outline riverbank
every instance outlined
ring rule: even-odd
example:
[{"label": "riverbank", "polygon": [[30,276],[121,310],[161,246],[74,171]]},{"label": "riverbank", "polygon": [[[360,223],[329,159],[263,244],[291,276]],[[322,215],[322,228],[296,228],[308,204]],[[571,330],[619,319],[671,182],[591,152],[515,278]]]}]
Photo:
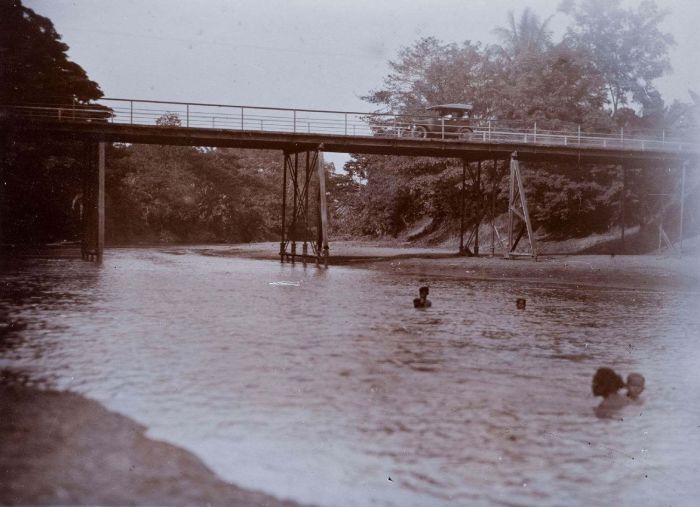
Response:
[{"label": "riverbank", "polygon": [[278,500],[262,493],[246,491],[221,480],[195,456],[177,447],[147,438],[144,427],[123,416],[107,410],[98,403],[72,393],[38,389],[26,385],[11,373],[3,372],[0,379],[0,442],[0,505],[198,505],[291,507],[298,504]]},{"label": "riverbank", "polygon": [[[456,254],[453,249],[441,248],[423,248],[387,243],[348,241],[338,241],[331,245],[329,264],[352,266],[398,272],[427,280],[445,277],[484,281],[519,281],[528,283],[628,289],[700,290],[700,256],[694,242],[688,244],[688,253],[682,255],[542,255],[536,260],[524,257],[505,261],[500,255],[494,256],[467,257]],[[279,261],[279,245],[275,243],[254,243],[233,246],[197,247],[192,249],[205,255],[222,256],[232,256]]]}]

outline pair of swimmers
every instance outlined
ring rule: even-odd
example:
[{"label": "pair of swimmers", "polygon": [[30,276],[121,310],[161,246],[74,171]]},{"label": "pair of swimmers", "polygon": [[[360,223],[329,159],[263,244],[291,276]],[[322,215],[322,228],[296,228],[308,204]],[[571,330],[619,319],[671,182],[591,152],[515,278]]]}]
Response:
[{"label": "pair of swimmers", "polygon": [[[429,286],[424,286],[419,288],[419,298],[414,298],[413,303],[415,308],[428,308],[432,306],[431,301],[427,299],[429,292]],[[516,307],[521,310],[525,309],[526,305],[526,300],[523,298],[518,298],[516,301]]]},{"label": "pair of swimmers", "polygon": [[[629,404],[641,404],[640,394],[644,391],[645,380],[642,374],[636,373],[629,373],[626,383],[613,369],[606,367],[602,367],[597,370],[593,378],[592,385],[592,391],[595,396],[602,396],[603,400],[595,410],[597,417],[610,417],[618,410]],[[618,391],[626,386],[627,390],[626,395],[622,395]]]}]

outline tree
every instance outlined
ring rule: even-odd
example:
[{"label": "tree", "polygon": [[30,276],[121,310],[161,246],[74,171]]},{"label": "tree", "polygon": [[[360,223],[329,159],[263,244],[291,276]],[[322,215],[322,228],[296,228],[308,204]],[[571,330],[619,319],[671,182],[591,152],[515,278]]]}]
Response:
[{"label": "tree", "polygon": [[427,37],[417,41],[411,46],[401,49],[396,60],[388,62],[392,72],[384,79],[384,87],[373,91],[362,99],[381,107],[381,110],[400,114],[414,114],[422,112],[427,106],[443,103],[458,102],[474,102],[477,115],[483,108],[479,99],[485,86],[483,72],[484,58],[481,46],[467,41],[461,45],[453,44],[445,44],[433,37]]},{"label": "tree", "polygon": [[[573,2],[566,3],[562,9],[577,16],[564,41],[554,42],[548,28],[549,18],[542,21],[528,8],[518,17],[509,12],[507,26],[495,29],[501,44],[486,47],[468,42],[461,44],[446,44],[434,38],[424,38],[399,51],[381,88],[364,98],[387,112],[414,114],[426,106],[447,102],[473,102],[476,119],[493,119],[553,130],[582,126],[597,131],[658,127],[663,125],[692,123],[691,107],[677,104],[667,109],[652,82],[665,67],[669,40],[657,28],[662,16],[651,2],[645,2],[636,10],[625,10],[614,0],[607,7],[597,0],[585,0],[580,8]],[[394,157],[356,157],[345,168],[365,182],[354,192],[346,192],[346,199],[356,199],[360,206],[344,203],[344,209],[355,209],[362,219],[355,222],[364,233],[397,234],[410,227],[412,221],[429,217],[436,230],[450,229],[459,216],[461,175],[458,165],[436,159],[402,159]],[[619,198],[622,190],[616,168],[588,167],[584,173],[565,165],[548,164],[535,168],[525,164],[533,217],[544,230],[560,237],[602,231],[619,219]],[[627,93],[615,95],[616,112],[612,115],[605,109],[614,85],[604,71],[607,61],[582,42],[617,41],[621,45],[600,50],[618,52],[611,57],[612,67],[620,59],[626,59]],[[643,196],[655,183],[640,176],[634,186],[628,184],[628,195]],[[623,107],[625,101],[637,101],[639,111]],[[467,206],[467,222],[476,215],[476,207]],[[630,200],[627,217],[640,214]],[[501,191],[497,207],[504,205],[505,193]],[[605,14],[595,19],[594,8],[600,8]],[[637,52],[629,44],[639,44]]]},{"label": "tree", "polygon": [[498,27],[494,29],[494,33],[498,36],[501,41],[500,49],[505,56],[510,59],[518,58],[522,55],[542,53],[551,47],[551,37],[552,33],[548,28],[549,21],[551,20],[551,16],[543,21],[528,7],[522,11],[520,18],[516,21],[513,11],[509,11],[508,16],[508,27]]},{"label": "tree", "polygon": [[4,0],[0,5],[0,104],[25,104],[35,102],[71,103],[74,99],[80,102],[85,102],[102,97],[102,92],[96,82],[90,80],[82,67],[68,59],[67,54],[68,46],[63,42],[49,19],[36,14],[33,10],[23,6],[19,0]]},{"label": "tree", "polygon": [[518,120],[530,123],[536,122],[544,128],[558,129],[564,125],[586,124],[590,127],[599,127],[610,121],[602,113],[605,99],[604,84],[595,70],[582,52],[558,45],[552,47],[541,53],[523,53],[518,58],[505,61],[503,65],[494,68],[491,82],[495,85],[491,88],[489,100],[493,104],[492,109],[496,117],[502,120]]},{"label": "tree", "polygon": [[668,12],[659,10],[652,0],[644,0],[637,8],[624,9],[621,0],[564,0],[559,9],[573,18],[573,25],[568,28],[564,42],[570,47],[587,51],[598,71],[605,81],[608,99],[612,107],[611,115],[616,115],[619,108],[632,102],[644,107],[650,107],[658,103],[658,93],[652,83],[671,69],[668,51],[674,43],[673,37],[659,28]]},{"label": "tree", "polygon": [[[86,158],[85,145],[75,142],[57,142],[46,138],[30,139],[16,139],[0,135],[0,148],[3,152],[0,170],[0,234],[2,241],[19,242],[39,242],[75,238],[78,232],[76,220],[71,208],[72,202],[81,189],[80,172]],[[85,103],[103,96],[99,86],[88,78],[84,70],[77,64],[69,60],[66,54],[68,46],[61,41],[50,20],[23,6],[19,0],[3,0],[0,4],[0,105],[43,103]]]}]

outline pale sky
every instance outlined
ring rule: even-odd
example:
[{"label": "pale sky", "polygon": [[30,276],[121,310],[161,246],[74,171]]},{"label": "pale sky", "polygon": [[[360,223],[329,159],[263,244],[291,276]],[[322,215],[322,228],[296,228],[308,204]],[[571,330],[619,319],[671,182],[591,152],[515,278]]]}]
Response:
[{"label": "pale sky", "polygon": [[[430,34],[446,42],[479,41],[486,43],[496,42],[492,29],[506,23],[507,11],[514,9],[517,16],[527,4],[544,19],[555,12],[560,0],[533,0],[518,2],[508,0],[92,0],[25,0],[24,4],[50,19],[70,47],[69,54],[101,87],[107,97],[296,108],[368,111],[373,108],[359,98],[380,85],[388,71],[387,60],[394,58],[398,49]],[[672,11],[663,27],[675,36],[677,44],[672,53],[673,74],[656,83],[666,100],[690,101],[687,89],[700,90],[700,68],[697,50],[700,46],[700,0],[657,0],[657,4]],[[568,20],[563,14],[556,14],[550,25],[559,36]]]}]

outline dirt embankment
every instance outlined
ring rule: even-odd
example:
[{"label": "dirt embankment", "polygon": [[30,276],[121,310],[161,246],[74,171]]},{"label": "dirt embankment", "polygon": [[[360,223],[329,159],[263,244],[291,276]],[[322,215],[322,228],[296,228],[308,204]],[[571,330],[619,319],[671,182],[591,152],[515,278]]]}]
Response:
[{"label": "dirt embankment", "polygon": [[[537,259],[523,258],[504,260],[502,254],[491,257],[468,257],[457,254],[453,248],[422,248],[394,242],[378,242],[342,241],[331,243],[329,265],[344,265],[385,270],[416,276],[425,279],[447,277],[468,280],[517,280],[529,283],[634,289],[700,290],[700,241],[687,242],[688,247],[684,255],[666,253],[662,255],[541,255]],[[215,256],[229,256],[279,261],[279,245],[274,243],[258,243],[231,246],[193,247],[192,252]],[[303,262],[298,258],[297,263]]]},{"label": "dirt embankment", "polygon": [[261,493],[243,490],[221,480],[192,454],[174,446],[146,438],[143,427],[125,417],[107,410],[97,403],[72,393],[38,390],[12,380],[12,375],[3,373],[0,388],[0,505],[133,505],[292,506],[297,504],[281,501]]}]

